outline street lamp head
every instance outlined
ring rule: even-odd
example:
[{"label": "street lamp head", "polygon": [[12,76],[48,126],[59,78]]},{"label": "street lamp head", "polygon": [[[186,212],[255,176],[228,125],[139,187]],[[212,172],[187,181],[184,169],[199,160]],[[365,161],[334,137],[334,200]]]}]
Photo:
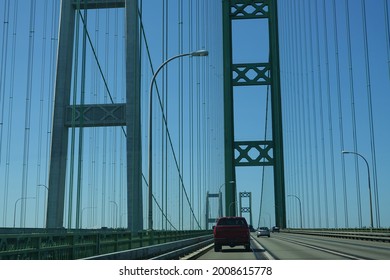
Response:
[{"label": "street lamp head", "polygon": [[206,50],[198,50],[193,52],[192,51],[191,56],[208,56],[209,52]]},{"label": "street lamp head", "polygon": [[349,152],[344,150],[340,152],[342,152],[342,154],[351,153]]}]

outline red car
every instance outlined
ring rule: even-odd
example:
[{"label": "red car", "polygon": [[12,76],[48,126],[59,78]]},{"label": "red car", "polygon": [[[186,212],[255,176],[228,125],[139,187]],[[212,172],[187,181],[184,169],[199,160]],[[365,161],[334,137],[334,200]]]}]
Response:
[{"label": "red car", "polygon": [[222,217],[218,219],[218,220],[216,225],[213,230],[214,238],[214,251],[219,252],[224,245],[234,247],[237,245],[243,245],[247,251],[250,251],[250,233],[248,225],[244,217]]}]

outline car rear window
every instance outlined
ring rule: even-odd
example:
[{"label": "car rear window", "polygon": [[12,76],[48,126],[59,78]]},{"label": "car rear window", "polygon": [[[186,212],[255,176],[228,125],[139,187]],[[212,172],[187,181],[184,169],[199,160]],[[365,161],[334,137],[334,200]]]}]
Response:
[{"label": "car rear window", "polygon": [[241,218],[223,218],[218,221],[217,225],[229,225],[231,226],[236,225],[243,226],[247,226],[245,219]]}]

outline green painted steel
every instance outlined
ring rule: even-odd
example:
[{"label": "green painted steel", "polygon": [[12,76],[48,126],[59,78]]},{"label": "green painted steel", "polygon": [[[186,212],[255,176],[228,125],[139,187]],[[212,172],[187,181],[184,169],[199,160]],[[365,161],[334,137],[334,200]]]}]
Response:
[{"label": "green painted steel", "polygon": [[[206,206],[205,225],[205,229],[208,230],[209,228],[209,224],[213,224],[216,223],[217,219],[222,216],[222,199],[221,192],[217,193],[211,193],[207,192],[206,199]],[[210,217],[210,202],[209,200],[213,198],[218,200],[218,216],[216,217]]]},{"label": "green painted steel", "polygon": [[69,260],[85,258],[98,255],[133,249],[196,237],[207,235],[212,235],[211,231],[144,231],[136,233],[126,230],[111,230],[84,230],[74,231],[58,230],[51,233],[18,233],[0,234],[0,260]]},{"label": "green painted steel", "polygon": [[271,96],[272,118],[272,127],[274,146],[274,182],[275,204],[275,215],[276,225],[282,228],[286,228],[285,184],[284,175],[283,139],[282,120],[280,75],[279,44],[277,10],[277,0],[269,1],[269,8],[270,16],[269,21],[270,43],[270,58],[272,78],[271,85]]},{"label": "green painted steel", "polygon": [[[273,166],[274,172],[275,214],[276,225],[282,228],[286,227],[285,193],[284,178],[283,149],[282,119],[280,81],[279,50],[277,16],[277,0],[223,0],[223,20],[224,96],[225,160],[225,181],[235,180],[235,167],[240,166]],[[233,88],[239,86],[269,86],[271,91],[272,141],[262,141],[257,139],[253,141],[234,141]],[[232,21],[245,20],[249,19],[261,19],[268,20],[269,35],[269,62],[244,63],[232,64]],[[226,192],[225,205],[227,215],[235,215],[237,206],[236,193],[236,184],[230,185],[226,184]],[[255,158],[251,157],[251,151],[255,151],[259,155]]]},{"label": "green painted steel", "polygon": [[[47,218],[46,228],[62,228],[64,224],[64,217],[65,185],[67,165],[69,127],[76,127],[117,126],[126,126],[126,131],[132,132],[126,135],[127,181],[127,208],[128,228],[136,232],[143,230],[142,201],[142,164],[141,133],[140,64],[140,28],[138,10],[138,0],[98,0],[90,1],[85,5],[86,1],[62,0],[61,5],[61,16],[59,36],[57,72],[55,90],[55,98],[52,134],[52,143],[49,176]],[[74,104],[70,107],[70,97],[72,77],[72,66],[74,43],[75,37],[74,32],[78,29],[76,23],[81,24],[78,9],[122,8],[125,7],[126,21],[126,104]],[[97,121],[97,117],[104,120],[107,116],[111,117],[115,113],[115,121]],[[72,227],[73,213],[68,213],[68,228]],[[79,225],[80,211],[76,211],[76,229]],[[100,112],[98,116],[92,117],[88,112]],[[67,209],[72,209],[71,204]]]},{"label": "green painted steel", "polygon": [[[240,192],[239,195],[240,214],[240,216],[243,216],[243,213],[249,213],[249,225],[253,226],[252,211],[252,193],[250,192]],[[248,199],[249,205],[250,206],[242,206],[246,204],[242,201],[245,200]]]},{"label": "green painted steel", "polygon": [[[233,92],[231,75],[232,77],[232,34],[230,14],[231,12],[230,0],[223,0],[223,45],[224,89],[224,118],[225,160],[225,212],[227,216],[235,216],[237,212],[236,211],[237,206],[236,197],[236,184],[234,160],[234,129],[233,106]],[[234,183],[229,184],[232,180]]]}]

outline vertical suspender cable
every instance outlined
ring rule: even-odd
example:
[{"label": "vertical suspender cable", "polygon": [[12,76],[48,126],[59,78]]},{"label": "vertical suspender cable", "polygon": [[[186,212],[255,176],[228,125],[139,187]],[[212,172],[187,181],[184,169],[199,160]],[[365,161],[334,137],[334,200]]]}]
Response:
[{"label": "vertical suspender cable", "polygon": [[[296,73],[295,68],[296,63],[295,63],[294,46],[294,37],[295,37],[293,20],[292,18],[292,14],[295,14],[292,6],[293,2],[289,2],[289,7],[287,8],[289,12],[287,17],[288,25],[288,40],[287,53],[289,60],[289,66],[290,76],[288,90],[290,98],[290,101],[294,108],[297,108],[296,102],[297,102],[295,91],[296,80],[295,73]],[[290,128],[292,133],[291,136],[290,148],[291,152],[291,161],[294,161],[298,159],[299,148],[298,147],[298,130],[297,125],[298,121],[296,115],[296,110],[290,110]],[[291,179],[292,189],[290,191],[294,193],[298,193],[299,179],[299,171],[297,167],[299,165],[295,164],[291,164],[292,168],[291,173],[293,174]],[[294,207],[291,212],[293,213],[293,217],[297,217],[296,212],[296,208]]]},{"label": "vertical suspender cable", "polygon": [[[120,209],[126,209],[126,201],[127,203],[126,195],[127,191],[126,188],[125,177],[126,171],[125,156],[126,152],[125,143],[126,137],[120,137],[120,153],[119,157],[120,165],[120,173],[119,171],[120,179],[120,198],[121,196],[120,205]],[[125,59],[121,59],[122,65],[122,74],[121,83],[122,87],[120,99],[122,103],[125,103],[125,87],[126,82],[125,73],[126,66]],[[140,35],[140,47],[139,45],[140,53],[140,58],[142,58],[143,53],[142,50],[142,39]],[[129,213],[126,212],[122,213],[121,211],[121,219],[124,215],[125,219],[123,220],[127,221],[127,217]],[[122,35],[123,38],[122,42],[122,46],[125,46],[125,37],[126,36]],[[140,10],[142,13],[143,4],[142,0],[140,2]],[[122,51],[122,56],[125,57],[125,52],[124,47]],[[142,16],[140,13],[140,27],[142,22]],[[127,222],[122,227],[128,227]],[[125,18],[124,11],[122,17]],[[142,93],[140,98],[142,101]],[[146,206],[146,202],[142,205]],[[141,64],[142,59],[139,60]],[[146,197],[144,194],[143,196],[145,199]],[[142,113],[142,109],[141,110]]]},{"label": "vertical suspender cable", "polygon": [[[209,59],[211,58],[207,57],[203,60],[201,60],[203,72],[203,135],[203,143],[204,165],[203,163],[204,184],[203,197],[206,197],[206,192],[211,188],[210,174],[206,170],[211,170],[209,166],[209,158],[210,154],[208,150],[209,138],[209,132],[210,130],[208,126],[209,112],[208,114],[209,94],[209,77],[210,73],[209,68]],[[202,29],[203,27],[203,40],[202,49],[209,49],[210,45],[208,39],[208,35],[207,26],[210,24],[208,14],[210,7],[207,6],[207,1],[203,0],[203,15],[204,19]],[[217,208],[214,208],[216,212],[217,214]],[[214,203],[215,207],[218,205]],[[216,217],[216,214],[215,215],[212,217]]]},{"label": "vertical suspender cable", "polygon": [[[294,101],[292,92],[293,86],[293,81],[294,81],[292,77],[293,73],[293,56],[290,54],[292,50],[292,28],[291,13],[292,15],[291,3],[285,5],[286,15],[286,43],[285,48],[287,75],[286,82],[287,84],[284,90],[285,94],[288,98],[288,102],[293,105]],[[293,113],[291,109],[292,106],[285,106],[288,110],[288,116],[286,124],[288,124],[289,128],[291,132],[289,144],[290,148],[289,147],[290,162],[296,158],[295,155],[296,149],[294,149],[295,139],[295,134],[297,130],[293,129],[295,123],[293,119],[294,118]],[[296,192],[291,189],[295,188],[297,184],[295,183],[296,177],[296,173],[294,169],[297,166],[294,164],[290,164],[290,185],[289,192]],[[289,213],[294,214],[289,216],[291,217],[289,218],[296,217],[294,210],[294,208],[292,208],[290,203],[287,204],[290,210]],[[294,223],[290,221],[289,225],[292,227]],[[281,7],[282,5],[278,6]]]},{"label": "vertical suspender cable", "polygon": [[[307,155],[307,141],[306,118],[307,120],[306,113],[305,99],[304,78],[304,64],[303,66],[304,56],[303,51],[304,47],[302,45],[306,42],[303,42],[302,37],[302,26],[301,15],[297,16],[298,20],[297,28],[298,32],[297,45],[298,49],[299,65],[297,65],[299,69],[298,73],[300,77],[300,79],[298,91],[301,98],[299,102],[300,106],[300,113],[302,121],[302,126],[301,141],[302,167],[302,200],[305,202],[303,206],[306,210],[303,212],[310,213],[309,206],[312,202],[309,197],[310,192],[308,184],[308,171],[307,164],[308,160]],[[310,229],[310,215],[303,215],[307,222],[307,225]],[[301,8],[299,12],[303,11]]]},{"label": "vertical suspender cable", "polygon": [[327,1],[323,0],[323,16],[324,38],[325,49],[324,51],[325,55],[326,77],[327,105],[328,109],[328,116],[329,134],[330,154],[331,172],[331,176],[333,195],[333,203],[334,225],[336,228],[338,227],[337,212],[336,189],[335,182],[335,177],[334,154],[334,146],[332,118],[332,103],[330,89],[330,80],[329,59],[328,36],[327,12],[326,5]]},{"label": "vertical suspender cable", "polygon": [[[14,1],[14,11],[12,39],[11,58],[11,64],[10,91],[9,98],[8,121],[8,125],[6,149],[6,162],[5,179],[3,201],[4,201],[3,206],[3,227],[7,226],[8,197],[10,172],[11,150],[12,137],[13,113],[14,84],[15,70],[15,60],[16,54],[15,56],[16,44],[16,34],[18,18],[18,0]],[[1,75],[0,78],[1,81]]]},{"label": "vertical suspender cable", "polygon": [[308,56],[305,54],[308,54],[308,49],[307,26],[306,15],[310,15],[310,13],[307,13],[306,10],[307,5],[305,5],[306,1],[302,4],[304,16],[303,14],[304,41],[304,47],[303,49],[304,53],[305,69],[306,91],[307,98],[306,101],[308,129],[308,135],[307,133],[308,143],[308,147],[309,155],[309,164],[310,168],[307,168],[309,174],[310,184],[307,180],[307,183],[310,187],[310,196],[309,200],[310,202],[311,208],[310,212],[312,213],[311,218],[311,224],[308,224],[312,227],[315,227],[315,206],[314,208],[315,202],[314,195],[315,191],[314,187],[313,168],[313,156],[312,139],[311,134],[312,136],[311,114],[310,105],[310,98],[315,94],[310,94],[309,87],[309,71]]},{"label": "vertical suspender cable", "polygon": [[[118,9],[115,9],[114,26],[114,73],[113,77],[114,89],[114,101],[116,101],[118,96],[117,97],[118,91],[118,35],[119,37],[118,30],[118,25],[119,13]],[[112,185],[113,183],[112,194],[112,200],[115,201],[117,200],[117,184],[116,180],[117,176],[116,177],[117,171],[117,161],[116,163],[117,155],[117,130],[114,130],[113,136],[112,155],[112,166],[113,180]],[[118,205],[115,211],[115,222],[116,220],[115,227],[122,227],[121,222],[122,204],[120,199]]]},{"label": "vertical suspender cable", "polygon": [[[344,151],[344,136],[343,119],[343,115],[341,97],[340,73],[339,49],[338,44],[337,18],[336,11],[336,4],[335,0],[333,0],[333,18],[334,36],[336,68],[336,75],[338,104],[339,124],[340,141],[341,151]],[[345,163],[345,159],[342,153],[340,153],[341,160],[343,191],[344,211],[345,223],[344,227],[349,228],[348,215],[348,208],[347,197],[346,184]]]},{"label": "vertical suspender cable", "polygon": [[[353,141],[354,153],[358,152],[357,149],[358,146],[357,141],[357,136],[356,115],[354,90],[353,71],[352,51],[351,42],[351,30],[350,26],[349,5],[349,0],[346,0],[345,5],[347,36],[348,58],[349,79],[350,91],[351,105],[352,123],[353,137]],[[358,224],[360,229],[362,226],[362,214],[361,205],[360,184],[359,165],[359,161],[358,157],[355,157],[355,163],[356,185],[356,192],[358,216]]]},{"label": "vertical suspender cable", "polygon": [[[293,104],[292,94],[291,92],[293,87],[292,70],[292,56],[289,54],[292,48],[291,15],[291,3],[286,4],[284,5],[279,5],[279,7],[284,7],[285,13],[284,18],[285,16],[285,44],[283,45],[285,50],[285,64],[286,77],[283,81],[284,81],[285,86],[283,90],[286,101],[284,102],[288,103]],[[294,144],[294,139],[295,131],[293,128],[293,117],[291,107],[293,106],[284,106],[286,112],[284,115],[286,119],[285,123],[288,127],[288,129],[290,136],[283,139],[291,139],[288,142],[289,148],[285,151],[288,151],[286,160],[291,162],[294,158],[295,149],[293,148]],[[296,173],[292,170],[295,168],[295,164],[286,164],[286,167],[290,169],[288,183],[288,187],[286,192],[293,192],[292,188],[296,186],[295,181],[295,177]],[[290,213],[289,218],[295,217],[293,208],[292,208],[290,203],[286,204],[290,210],[288,213]],[[288,225],[291,227],[293,226],[293,222],[290,219]]]},{"label": "vertical suspender cable", "polygon": [[[179,60],[178,76],[179,98],[178,126],[179,128],[179,162],[180,170],[184,171],[184,130],[183,132],[184,127],[183,123],[184,119],[183,109],[184,103],[184,98],[183,93],[184,95],[183,68],[183,56]],[[179,0],[178,11],[179,22],[178,23],[178,53],[183,53],[183,44],[184,40],[183,35],[183,23],[184,25],[183,18],[183,0]],[[180,210],[181,194],[182,190],[180,182],[178,182],[179,207]]]},{"label": "vertical suspender cable", "polygon": [[311,0],[308,0],[309,8],[310,21],[309,25],[310,41],[309,51],[310,55],[311,73],[312,74],[311,81],[311,89],[313,97],[312,102],[313,119],[314,127],[314,145],[315,155],[314,159],[315,165],[315,174],[317,190],[317,202],[316,200],[317,208],[318,219],[317,223],[320,228],[322,227],[321,201],[320,188],[320,183],[319,160],[318,142],[317,121],[317,113],[316,106],[317,102],[315,88],[315,83],[314,60],[315,62],[314,55],[313,42],[315,38],[314,38],[313,34],[312,21],[313,18]]},{"label": "vertical suspender cable", "polygon": [[42,45],[41,54],[41,76],[40,95],[40,99],[39,122],[38,126],[39,126],[38,138],[37,169],[36,185],[35,214],[35,227],[38,228],[38,217],[40,201],[39,198],[39,191],[40,191],[38,187],[40,183],[41,177],[42,152],[42,146],[45,143],[42,141],[43,121],[43,116],[45,89],[45,84],[44,86],[45,81],[46,63],[46,33],[48,10],[48,0],[45,0],[44,4],[43,29]]},{"label": "vertical suspender cable", "polygon": [[319,30],[319,24],[318,5],[316,0],[315,5],[315,17],[316,21],[315,23],[316,29],[315,33],[317,34],[316,39],[318,70],[318,79],[319,99],[320,117],[321,145],[323,173],[324,194],[325,214],[325,224],[326,228],[329,228],[329,219],[328,198],[327,181],[326,176],[327,176],[325,152],[324,133],[324,128],[323,99],[322,101],[323,96],[322,87],[321,68],[320,53]]},{"label": "vertical suspender cable", "polygon": [[[295,82],[295,100],[296,106],[295,115],[297,131],[296,140],[297,149],[298,153],[297,158],[297,184],[298,188],[297,192],[298,196],[304,198],[304,177],[303,162],[304,164],[303,153],[304,147],[302,138],[304,139],[302,131],[302,124],[303,120],[302,115],[302,107],[300,87],[299,71],[300,73],[299,64],[299,48],[299,39],[298,41],[299,32],[298,17],[294,17],[293,27],[295,35],[293,39],[294,50],[295,52],[294,57],[294,61],[293,65],[295,66],[294,72],[295,76],[294,80]],[[294,7],[294,15],[298,14],[297,5],[293,3]],[[302,215],[307,216],[303,214],[305,213],[303,211]],[[304,206],[307,204],[305,202]],[[305,218],[302,219],[305,221]]]},{"label": "vertical suspender cable", "polygon": [[[168,191],[168,144],[167,137],[168,133],[167,130],[162,130],[166,132],[163,135],[163,146],[164,144],[163,150],[165,154],[163,158],[165,157],[165,160],[162,165],[165,172],[165,175],[163,172],[162,180],[163,178],[161,193],[162,206],[164,207],[165,202],[164,195],[166,198]],[[165,8],[165,47],[164,45],[165,51],[165,59],[168,59],[169,51],[168,53],[169,47],[169,6],[168,1],[166,1]],[[165,105],[166,119],[168,123],[168,114],[169,110],[168,109],[169,89],[168,84],[169,86],[169,82],[168,75],[169,77],[168,64],[165,69]],[[164,212],[161,216],[162,222],[162,226],[164,222]],[[162,121],[162,127],[164,124]]]},{"label": "vertical suspender cable", "polygon": [[6,0],[4,3],[4,15],[2,43],[0,63],[0,165],[2,160],[3,126],[4,122],[3,118],[4,116],[5,94],[5,89],[7,68],[8,46],[8,37],[9,23],[10,1]]},{"label": "vertical suspender cable", "polygon": [[[106,221],[107,215],[106,205],[107,199],[107,156],[108,134],[107,127],[103,127],[103,144],[102,142],[103,147],[102,152],[103,150],[102,160],[103,158],[102,167],[102,214],[101,212],[102,218],[102,225],[109,225],[109,222]],[[108,60],[109,38],[109,10],[106,10],[105,19],[106,19],[105,24],[105,51],[104,49],[105,57],[105,63],[104,74],[107,79],[108,77]],[[106,87],[104,91],[103,103],[107,105],[108,97],[108,92]]]},{"label": "vertical suspender cable", "polygon": [[[189,159],[190,165],[190,191],[191,205],[194,205],[195,201],[194,196],[194,149],[194,112],[193,107],[194,101],[193,78],[193,61],[191,58],[189,61],[189,69],[188,73],[189,77],[189,96],[188,100],[189,116],[189,143],[190,155]],[[188,34],[189,38],[189,48],[190,50],[194,49],[193,42],[193,27],[192,6],[193,4],[191,0],[188,7],[189,23],[190,21]],[[193,228],[194,224],[193,218],[191,221],[191,228]]]},{"label": "vertical suspender cable", "polygon": [[[34,58],[34,38],[35,26],[36,4],[36,0],[31,0],[30,11],[29,44],[28,53],[27,76],[26,105],[25,110],[25,124],[24,145],[23,160],[22,183],[22,190],[21,197],[23,198],[27,197],[27,188],[29,156],[30,133],[31,115],[31,109],[32,87],[33,74]],[[26,199],[21,199],[21,212],[20,227],[25,227],[26,219]]]},{"label": "vertical suspender cable", "polygon": [[[204,190],[202,196],[205,197],[206,195],[206,190],[211,186],[210,177],[210,172],[207,172],[207,170],[211,170],[208,159],[210,155],[208,148],[208,143],[210,143],[209,134],[208,122],[209,116],[208,108],[209,100],[209,95],[210,91],[208,90],[209,84],[209,80],[208,78],[210,74],[208,64],[209,58],[207,57],[201,61],[203,65],[203,126],[203,150],[204,158],[203,162],[204,162],[203,166],[204,180]],[[206,26],[209,26],[209,19],[208,15],[209,7],[206,6],[206,2],[207,1],[203,0],[203,13],[204,17],[203,24],[202,29],[203,27],[203,40],[202,49],[209,48],[208,35],[209,34],[206,29]]]},{"label": "vertical suspender cable", "polygon": [[[201,96],[200,89],[200,61],[197,59],[195,63],[196,67],[196,71],[195,75],[196,83],[196,156],[196,164],[197,178],[196,182],[198,187],[197,186],[198,193],[197,191],[198,207],[198,217],[202,219],[203,215],[201,213],[201,187],[202,177],[200,165],[201,160],[200,143],[200,94]],[[195,10],[196,16],[196,36],[195,42],[196,48],[194,49],[199,49],[200,43],[200,0],[196,0],[196,6]]]},{"label": "vertical suspender cable", "polygon": [[388,66],[389,80],[390,78],[390,23],[389,19],[388,0],[384,0],[384,12],[385,16],[386,40],[387,52]]},{"label": "vertical suspender cable", "polygon": [[[166,130],[163,129],[164,125],[164,121],[161,117],[161,150],[160,148],[161,154],[161,166],[160,164],[161,172],[161,180],[160,184],[161,190],[161,199],[160,204],[164,209],[164,198],[163,200],[164,192],[164,185],[166,177],[165,169],[166,165],[167,150],[165,144],[164,146],[165,141],[164,141],[166,134]],[[167,0],[162,0],[162,7],[161,12],[162,16],[161,29],[162,34],[161,49],[161,61],[165,62],[168,57],[167,49],[166,47],[168,38],[167,33],[167,7],[168,5]],[[162,114],[166,115],[168,111],[167,108],[167,85],[168,81],[167,76],[167,69],[170,65],[166,65],[162,71],[161,75],[162,77],[162,105],[163,103]],[[157,107],[155,107],[155,108],[157,112]],[[155,187],[154,190],[158,190]],[[155,216],[158,213],[154,213]]]},{"label": "vertical suspender cable", "polygon": [[363,30],[364,46],[366,74],[368,105],[369,122],[370,134],[371,152],[372,158],[372,165],[374,185],[374,191],[376,220],[376,225],[379,229],[380,225],[379,205],[378,194],[377,171],[376,166],[376,157],[375,140],[375,136],[373,114],[372,101],[371,84],[370,63],[368,45],[367,22],[366,15],[365,0],[362,0],[362,8]]}]

